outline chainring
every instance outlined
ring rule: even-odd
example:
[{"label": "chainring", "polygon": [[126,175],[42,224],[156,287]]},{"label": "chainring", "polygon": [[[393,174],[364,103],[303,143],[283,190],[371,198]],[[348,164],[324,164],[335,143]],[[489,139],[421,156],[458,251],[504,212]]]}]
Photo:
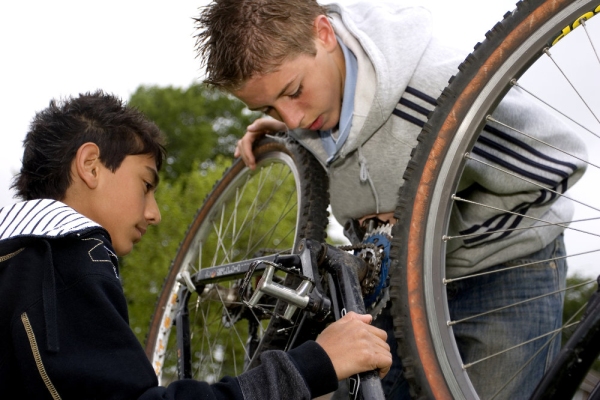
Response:
[{"label": "chainring", "polygon": [[372,315],[374,319],[379,315],[389,300],[389,273],[390,259],[389,257],[392,237],[391,232],[392,226],[387,223],[378,226],[365,232],[362,243],[363,249],[355,251],[355,255],[365,259],[369,268],[367,274],[361,283],[366,310]]}]

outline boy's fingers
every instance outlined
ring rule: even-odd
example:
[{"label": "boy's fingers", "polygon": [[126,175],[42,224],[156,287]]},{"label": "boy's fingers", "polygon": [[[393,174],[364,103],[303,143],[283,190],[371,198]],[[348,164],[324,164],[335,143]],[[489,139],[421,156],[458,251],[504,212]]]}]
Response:
[{"label": "boy's fingers", "polygon": [[255,120],[252,124],[248,126],[247,130],[252,131],[261,132],[262,134],[273,133],[287,130],[286,125],[282,122],[278,120],[271,118],[260,118]]},{"label": "boy's fingers", "polygon": [[387,374],[390,370],[391,369],[391,365],[383,368],[379,368],[378,370],[380,379],[383,379]]},{"label": "boy's fingers", "polygon": [[379,328],[371,326],[369,326],[369,331],[374,335],[381,339],[385,342],[387,339],[387,332]]},{"label": "boy's fingers", "polygon": [[359,314],[355,312],[352,311],[347,313],[344,317],[345,318],[352,319],[356,319],[369,325],[372,321],[372,316],[369,314]]},{"label": "boy's fingers", "polygon": [[243,142],[243,154],[245,155],[244,160],[246,164],[249,168],[254,169],[255,167],[255,158],[253,154],[252,147],[253,141],[255,140],[247,140]]},{"label": "boy's fingers", "polygon": [[392,363],[392,355],[388,345],[387,349],[380,351],[376,352],[377,359],[376,360],[376,369],[378,370],[380,378],[383,378],[389,371],[391,367]]},{"label": "boy's fingers", "polygon": [[234,154],[235,157],[241,157],[243,161],[249,168],[254,169],[255,165],[255,159],[252,150],[252,146],[253,140],[248,133],[243,138],[238,141]]},{"label": "boy's fingers", "polygon": [[367,325],[364,327],[369,333],[384,341],[382,343],[386,346],[389,351],[389,346],[386,342],[387,336],[387,332],[379,328],[370,325],[373,319],[370,314],[359,314],[354,312],[350,312],[344,316],[340,321],[346,320],[348,321],[353,320],[357,320]]},{"label": "boy's fingers", "polygon": [[256,165],[256,161],[254,156],[252,147],[254,142],[258,139],[267,134],[279,131],[286,130],[286,126],[280,121],[275,120],[271,118],[259,118],[248,126],[245,134],[237,143],[234,153],[234,157],[241,157],[244,163],[251,169],[255,169]]}]

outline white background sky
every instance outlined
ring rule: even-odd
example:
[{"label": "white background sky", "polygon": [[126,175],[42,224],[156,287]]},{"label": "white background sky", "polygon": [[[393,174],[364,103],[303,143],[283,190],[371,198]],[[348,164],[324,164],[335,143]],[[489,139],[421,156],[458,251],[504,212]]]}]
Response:
[{"label": "white background sky", "polygon": [[[4,2],[0,8],[0,208],[14,202],[9,186],[13,175],[19,169],[22,152],[21,144],[30,121],[36,112],[46,107],[50,99],[72,95],[100,88],[127,100],[140,84],[185,87],[202,77],[193,49],[193,18],[208,0],[191,1],[187,0],[105,0],[101,2],[92,2],[72,0],[30,0]],[[485,32],[501,19],[505,12],[513,9],[516,0],[485,1],[485,7],[481,0],[423,0],[414,2],[425,5],[432,10],[436,33],[456,47],[471,50],[475,43],[483,40]]]}]

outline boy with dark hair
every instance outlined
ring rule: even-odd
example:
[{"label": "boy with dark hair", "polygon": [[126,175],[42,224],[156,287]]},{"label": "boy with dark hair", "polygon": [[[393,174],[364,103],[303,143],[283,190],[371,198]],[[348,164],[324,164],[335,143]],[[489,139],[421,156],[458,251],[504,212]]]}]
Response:
[{"label": "boy with dark hair", "polygon": [[330,325],[315,342],[307,342],[289,353],[279,351],[265,352],[262,365],[236,378],[227,377],[213,385],[193,380],[176,381],[165,387],[158,386],[157,377],[141,346],[128,325],[127,306],[119,278],[118,256],[126,255],[142,237],[149,225],[159,224],[161,217],[154,195],[164,154],[162,134],[157,126],[113,96],[97,91],[59,102],[52,101],[49,107],[36,115],[24,142],[23,166],[13,182],[19,197],[26,201],[0,209],[0,341],[0,384],[18,389],[20,398],[182,399],[311,398],[335,389],[338,380],[359,372],[379,368],[383,376],[392,362],[384,332],[369,325],[370,317],[352,314]]},{"label": "boy with dark hair", "polygon": [[[349,220],[368,221],[379,232],[391,233],[399,188],[418,135],[437,99],[465,55],[444,46],[433,35],[430,12],[398,1],[356,2],[346,5],[333,3],[323,7],[313,0],[215,0],[203,9],[197,21],[197,50],[206,69],[206,83],[234,94],[253,110],[261,111],[271,118],[260,118],[248,127],[235,152],[251,168],[256,167],[251,144],[266,133],[286,131],[312,152],[328,172],[333,216],[343,224]],[[469,369],[469,376],[481,398],[491,397],[502,387],[502,398],[527,398],[560,346],[560,339],[546,346],[547,337],[507,353],[502,350],[560,328],[566,270],[561,222],[570,220],[573,205],[561,196],[549,195],[550,190],[562,194],[580,178],[585,169],[585,144],[568,133],[570,128],[525,97],[521,89],[512,89],[494,112],[495,118],[525,131],[538,131],[548,147],[492,121],[477,145],[484,162],[502,166],[533,179],[516,182],[502,172],[468,160],[460,187],[461,195],[474,203],[454,204],[449,234],[478,234],[474,238],[455,240],[447,245],[446,277],[459,277],[524,264],[529,266],[487,276],[487,286],[497,290],[486,290],[471,277],[466,284],[451,285],[448,292],[450,312],[457,319],[551,293],[557,294],[504,310],[502,317],[497,314],[453,327],[464,364],[475,361],[500,352],[502,356],[486,360]],[[400,360],[395,357],[394,366],[383,382],[388,398],[408,398],[408,391],[401,374]],[[516,369],[536,353],[537,360],[526,366],[522,375],[511,381]],[[391,326],[390,306],[374,323]],[[533,229],[542,220],[549,224],[545,230]],[[395,338],[388,331],[388,339],[395,355]],[[527,213],[527,219],[501,209]],[[562,149],[581,158],[573,159],[556,149]],[[526,315],[522,323],[513,324],[519,314]],[[512,325],[510,335],[499,334]]]}]

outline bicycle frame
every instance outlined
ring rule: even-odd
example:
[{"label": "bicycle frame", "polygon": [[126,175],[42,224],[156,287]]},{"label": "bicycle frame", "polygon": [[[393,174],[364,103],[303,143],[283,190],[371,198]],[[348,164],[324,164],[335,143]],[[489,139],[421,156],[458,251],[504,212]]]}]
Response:
[{"label": "bicycle frame", "polygon": [[[287,302],[292,311],[281,317],[290,318],[296,308],[303,308],[303,318],[313,318],[318,321],[326,319],[332,311],[336,321],[348,312],[353,311],[360,314],[366,313],[361,291],[360,280],[365,275],[367,266],[363,260],[333,246],[312,240],[303,239],[299,247],[300,253],[291,255],[275,255],[209,268],[183,280],[179,293],[175,321],[178,352],[178,373],[180,379],[192,378],[192,368],[190,346],[188,301],[193,291],[202,291],[206,285],[217,281],[225,270],[229,275],[233,270],[240,277],[245,274],[247,278],[263,272],[263,277],[269,274],[264,269],[274,264],[279,264],[289,269],[300,269],[303,280],[312,284],[312,289],[307,293],[304,284],[296,291],[262,279],[257,286],[255,294],[260,292],[255,301],[255,305],[262,294],[273,295]],[[369,371],[349,379],[349,393],[352,399],[368,399],[377,400],[385,398],[377,371]],[[327,281],[330,293],[326,293],[321,283],[323,276]],[[254,306],[251,299],[243,302],[250,307]],[[290,347],[294,346],[296,335],[291,340]],[[239,291],[242,298],[245,286]]]}]

